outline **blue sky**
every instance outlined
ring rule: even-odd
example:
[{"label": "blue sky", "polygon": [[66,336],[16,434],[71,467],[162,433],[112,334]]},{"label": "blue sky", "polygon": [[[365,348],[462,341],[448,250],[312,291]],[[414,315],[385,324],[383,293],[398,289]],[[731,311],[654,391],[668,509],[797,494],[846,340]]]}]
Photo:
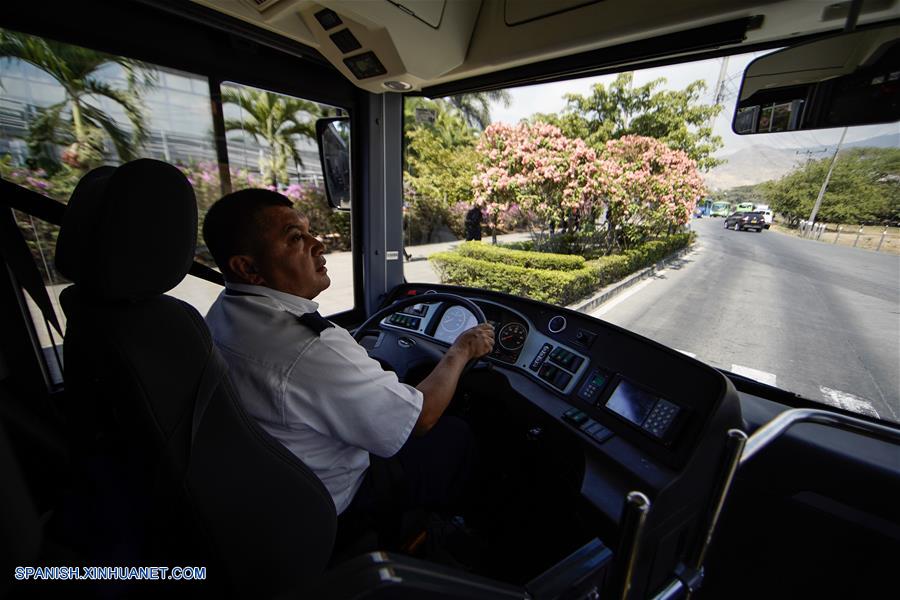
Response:
[{"label": "blue sky", "polygon": [[[789,132],[747,136],[739,136],[731,133],[731,120],[744,69],[755,58],[768,52],[759,52],[729,56],[725,78],[727,85],[726,109],[718,116],[714,127],[715,133],[723,137],[724,147],[717,152],[721,157],[755,145],[763,145],[779,148],[789,148],[836,145],[841,135],[841,128],[798,133]],[[608,84],[615,79],[615,75],[610,75],[509,89],[513,100],[508,108],[496,103],[492,108],[492,121],[514,123],[535,113],[547,113],[561,111],[566,104],[562,96],[566,93],[588,94],[595,83]],[[640,85],[657,78],[664,77],[667,81],[664,87],[670,89],[682,89],[694,80],[704,79],[708,85],[704,102],[711,102],[722,59],[715,59],[635,71],[635,85]],[[900,123],[882,126],[853,127],[848,132],[846,141],[851,142],[888,133],[895,133],[900,147]]]}]

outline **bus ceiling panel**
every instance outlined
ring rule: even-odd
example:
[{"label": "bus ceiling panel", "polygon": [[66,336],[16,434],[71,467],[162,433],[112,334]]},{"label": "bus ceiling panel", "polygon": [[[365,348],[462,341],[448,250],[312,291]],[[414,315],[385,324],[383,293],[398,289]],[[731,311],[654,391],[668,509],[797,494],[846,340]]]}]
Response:
[{"label": "bus ceiling panel", "polygon": [[[375,93],[416,88],[463,65],[482,2],[478,0],[376,0],[365,2],[357,0],[336,0],[317,2],[306,0],[267,0],[259,6],[255,0],[192,0],[197,3],[265,28],[314,48],[351,81],[364,90]],[[348,46],[343,43],[349,40],[353,42]]]},{"label": "bus ceiling panel", "polygon": [[192,3],[167,0],[123,0],[116,2],[97,0],[83,0],[77,3],[54,1],[52,11],[43,4],[18,3],[15,9],[0,12],[0,27],[16,30],[181,70],[269,89],[343,107],[353,107],[358,97],[356,88],[313,48]]},{"label": "bus ceiling panel", "polygon": [[666,59],[679,54],[694,57],[699,53],[739,44],[745,39],[747,31],[761,23],[763,17],[746,17],[704,27],[577,54],[519,66],[504,70],[422,88],[423,95],[437,97],[487,89],[546,82],[582,76],[595,75],[656,59]]},{"label": "bus ceiling panel", "polygon": [[[370,92],[436,89],[450,83],[578,57],[592,56],[608,64],[600,50],[614,50],[680,35],[681,46],[661,47],[671,57],[698,49],[738,49],[756,44],[775,43],[842,28],[842,3],[831,0],[682,0],[674,3],[651,0],[193,0],[191,4],[207,7],[316,49],[332,66],[360,88]],[[899,14],[898,0],[872,0],[863,4],[860,25],[892,19]],[[727,25],[743,21],[754,24],[735,36],[716,37]],[[588,65],[572,70],[577,75]]]}]

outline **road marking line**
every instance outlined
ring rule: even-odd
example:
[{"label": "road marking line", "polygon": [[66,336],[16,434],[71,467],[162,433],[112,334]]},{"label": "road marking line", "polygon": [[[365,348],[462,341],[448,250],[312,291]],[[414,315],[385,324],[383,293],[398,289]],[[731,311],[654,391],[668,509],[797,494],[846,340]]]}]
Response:
[{"label": "road marking line", "polygon": [[633,286],[628,290],[620,294],[612,300],[606,303],[591,313],[591,316],[597,317],[601,316],[622,302],[638,292],[648,285],[653,282],[653,278],[648,278],[643,281]]},{"label": "road marking line", "polygon": [[696,358],[696,354],[691,352],[686,351],[675,348],[675,350],[679,352],[692,358]]},{"label": "road marking line", "polygon": [[732,364],[731,372],[735,373],[771,386],[776,386],[776,375],[771,373],[736,364]]},{"label": "road marking line", "polygon": [[855,395],[823,386],[821,386],[820,390],[824,397],[827,404],[853,412],[877,418],[881,417],[870,401]]}]

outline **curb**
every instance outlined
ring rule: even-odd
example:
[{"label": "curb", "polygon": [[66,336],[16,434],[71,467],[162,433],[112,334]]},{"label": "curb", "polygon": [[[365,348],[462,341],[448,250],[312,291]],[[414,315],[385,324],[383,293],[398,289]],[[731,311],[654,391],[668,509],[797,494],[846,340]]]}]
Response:
[{"label": "curb", "polygon": [[603,288],[588,300],[568,306],[568,309],[583,313],[589,314],[610,300],[638,282],[651,276],[672,262],[694,251],[694,244],[673,253],[654,264],[629,275],[622,279]]}]

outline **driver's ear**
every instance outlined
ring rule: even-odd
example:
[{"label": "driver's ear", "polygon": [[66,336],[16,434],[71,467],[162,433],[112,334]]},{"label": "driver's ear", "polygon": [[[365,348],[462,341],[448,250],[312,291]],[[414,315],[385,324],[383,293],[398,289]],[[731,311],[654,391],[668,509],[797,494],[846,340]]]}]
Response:
[{"label": "driver's ear", "polygon": [[264,283],[264,280],[260,273],[255,261],[250,255],[234,255],[228,259],[228,267],[233,274],[243,283],[255,285],[260,285]]}]

